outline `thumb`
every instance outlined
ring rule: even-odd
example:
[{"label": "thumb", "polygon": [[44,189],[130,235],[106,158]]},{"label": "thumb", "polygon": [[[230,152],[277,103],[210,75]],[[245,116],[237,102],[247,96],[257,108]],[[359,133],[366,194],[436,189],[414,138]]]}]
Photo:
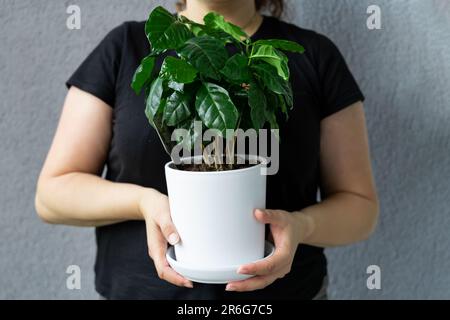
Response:
[{"label": "thumb", "polygon": [[180,237],[170,217],[170,215],[164,215],[166,216],[159,221],[159,226],[163,235],[169,244],[173,245],[177,244],[180,240]]},{"label": "thumb", "polygon": [[277,224],[280,220],[280,213],[275,210],[263,209],[256,209],[255,212],[255,216],[257,220],[265,224]]}]

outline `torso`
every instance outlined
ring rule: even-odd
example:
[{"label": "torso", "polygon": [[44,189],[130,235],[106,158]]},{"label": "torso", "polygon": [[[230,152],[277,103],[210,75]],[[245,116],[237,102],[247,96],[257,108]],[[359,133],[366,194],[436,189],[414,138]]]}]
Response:
[{"label": "torso", "polygon": [[[326,261],[321,248],[303,245],[299,246],[291,273],[264,290],[242,294],[225,292],[223,286],[196,284],[193,290],[178,288],[159,280],[151,260],[147,254],[145,227],[143,222],[126,222],[121,224],[97,228],[98,250],[96,268],[97,278],[96,282],[98,291],[107,298],[188,299],[243,297],[241,298],[293,298],[308,299],[314,297],[320,288],[326,272]],[[306,47],[306,54],[297,56],[290,55],[291,79],[294,91],[294,107],[287,121],[279,118],[281,139],[280,150],[280,168],[276,175],[268,177],[267,194],[267,208],[295,211],[316,204],[319,181],[321,101],[321,82],[317,70],[318,35],[311,31],[305,30],[266,16],[261,26],[252,38],[281,38],[296,41]],[[145,35],[143,22],[128,22],[114,30],[116,37],[122,41],[121,59],[118,68],[114,101],[113,132],[110,150],[107,162],[108,169],[106,178],[112,181],[132,183],[156,189],[166,194],[164,166],[170,159],[164,150],[155,131],[149,124],[144,114],[144,95],[136,96],[130,88],[132,77],[142,58],[148,54],[150,49]]]}]

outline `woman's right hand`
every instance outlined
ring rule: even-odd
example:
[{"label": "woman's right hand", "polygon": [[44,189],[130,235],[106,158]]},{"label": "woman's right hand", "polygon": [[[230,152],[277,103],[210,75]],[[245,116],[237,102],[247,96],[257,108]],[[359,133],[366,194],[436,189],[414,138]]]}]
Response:
[{"label": "woman's right hand", "polygon": [[175,285],[189,288],[193,288],[192,282],[183,277],[174,271],[170,266],[166,258],[167,243],[174,245],[180,241],[180,238],[173,223],[171,218],[168,197],[154,190],[149,190],[144,193],[139,203],[139,209],[145,219],[147,235],[148,250],[150,256],[154,262],[159,278]]}]

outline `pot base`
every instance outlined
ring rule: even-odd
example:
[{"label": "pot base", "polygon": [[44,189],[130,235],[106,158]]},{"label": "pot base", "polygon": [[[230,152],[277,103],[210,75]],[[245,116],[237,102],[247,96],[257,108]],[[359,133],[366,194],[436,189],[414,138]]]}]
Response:
[{"label": "pot base", "polygon": [[[176,261],[175,252],[173,247],[169,247],[166,254],[166,257],[169,264],[175,271],[187,279],[197,283],[214,284],[225,284],[234,281],[246,280],[254,276],[250,275],[246,275],[238,274],[237,271],[240,266],[233,266],[217,268],[213,268],[199,269],[199,268],[182,264]],[[273,255],[275,249],[272,243],[265,241],[265,259]]]}]

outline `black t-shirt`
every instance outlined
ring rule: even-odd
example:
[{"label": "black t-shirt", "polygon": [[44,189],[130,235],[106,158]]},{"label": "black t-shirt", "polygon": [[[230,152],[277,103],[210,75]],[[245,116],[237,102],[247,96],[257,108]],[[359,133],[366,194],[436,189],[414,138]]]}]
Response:
[{"label": "black t-shirt", "polygon": [[[328,38],[312,31],[306,30],[271,17],[265,17],[261,26],[252,39],[279,38],[298,42],[307,49],[304,55],[288,54],[290,59],[291,79],[294,91],[294,107],[287,122],[280,118],[280,168],[276,175],[267,177],[267,208],[296,211],[317,203],[317,192],[320,186],[319,171],[320,124],[322,119],[364,98],[338,49]],[[106,179],[117,182],[131,183],[154,188],[166,194],[164,166],[170,159],[164,151],[156,132],[149,124],[144,113],[144,95],[136,96],[130,87],[133,75],[142,58],[148,54],[150,49],[144,33],[144,22],[127,22],[111,31],[81,65],[68,81],[67,86],[75,86],[98,97],[113,108],[113,131],[108,158]],[[194,284],[194,289],[179,288],[159,279],[152,262],[148,255],[144,222],[131,221],[119,224],[97,228],[96,290],[107,299],[219,299],[236,298],[311,299],[319,290],[326,273],[326,261],[322,248],[304,245],[299,246],[291,271],[287,276],[262,290],[246,293],[225,292],[223,285]]]}]

